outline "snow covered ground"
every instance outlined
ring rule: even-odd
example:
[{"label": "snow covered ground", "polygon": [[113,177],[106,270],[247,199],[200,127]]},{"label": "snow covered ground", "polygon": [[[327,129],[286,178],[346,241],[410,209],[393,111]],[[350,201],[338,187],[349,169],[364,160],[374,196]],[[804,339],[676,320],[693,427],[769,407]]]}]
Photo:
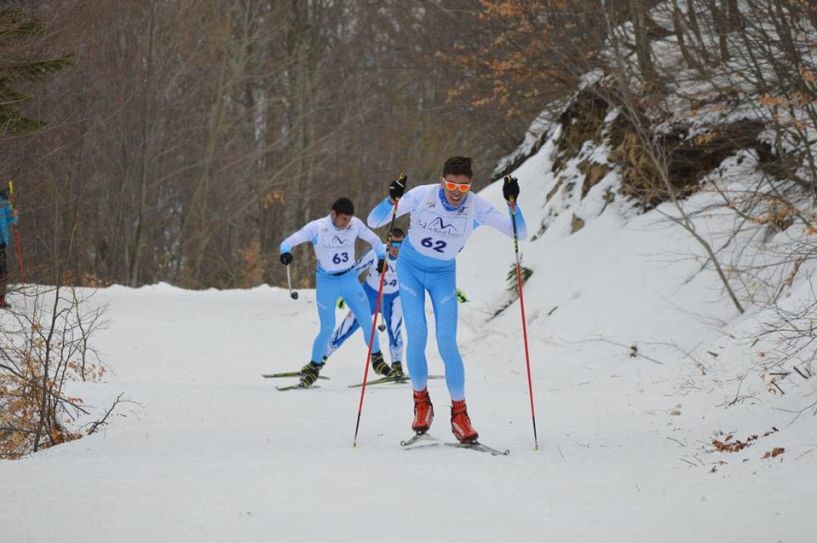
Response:
[{"label": "snow covered ground", "polygon": [[[485,444],[513,451],[507,458],[446,447],[404,451],[398,443],[411,435],[412,402],[408,384],[368,387],[357,447],[352,444],[360,390],[346,387],[361,380],[365,348],[359,335],[329,361],[318,390],[279,392],[260,373],[297,369],[306,362],[317,324],[313,291],[304,290],[295,302],[281,289],[262,287],[246,291],[185,291],[163,284],[134,290],[117,286],[96,292],[94,304],[109,304],[108,326],[96,340],[109,372],[101,384],[72,384],[69,393],[83,397],[100,414],[120,392],[129,399],[103,432],[12,462],[0,462],[0,542],[225,541],[662,541],[813,541],[812,515],[817,484],[817,426],[811,411],[797,418],[790,412],[813,401],[816,380],[805,381],[784,397],[771,396],[753,375],[743,384],[752,394],[730,406],[748,366],[748,341],[736,333],[756,316],[738,317],[710,270],[697,274],[696,247],[685,234],[653,213],[635,216],[619,201],[599,213],[600,192],[585,199],[586,227],[569,236],[570,212],[549,220],[550,227],[534,241],[521,244],[525,265],[534,270],[525,290],[540,450],[534,450],[518,303],[492,317],[508,298],[505,276],[513,259],[513,243],[492,231],[478,230],[459,262],[459,283],[471,301],[461,306],[460,342],[466,364],[469,413]],[[521,201],[533,234],[546,217],[545,197],[553,186],[547,145],[517,171],[522,183]],[[437,416],[431,434],[451,442],[446,386],[439,380],[429,382]],[[758,436],[751,446],[733,453],[715,451],[712,440]],[[443,370],[434,345],[428,349],[432,374]],[[497,185],[483,191],[495,203],[502,199]],[[786,450],[775,458],[761,458],[777,446]]]}]

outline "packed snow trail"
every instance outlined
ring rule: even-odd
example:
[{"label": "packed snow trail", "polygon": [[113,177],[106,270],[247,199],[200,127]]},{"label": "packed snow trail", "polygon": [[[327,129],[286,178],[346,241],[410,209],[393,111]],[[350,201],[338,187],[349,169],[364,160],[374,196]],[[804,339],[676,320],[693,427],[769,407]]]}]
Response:
[{"label": "packed snow trail", "polygon": [[[512,355],[517,340],[511,330],[465,344],[472,419],[487,443],[512,449],[512,456],[498,457],[445,447],[407,452],[398,443],[410,432],[411,404],[409,384],[369,389],[357,448],[351,448],[357,393],[346,386],[362,377],[363,348],[351,345],[333,357],[321,389],[295,394],[280,394],[260,373],[299,368],[316,326],[311,290],[294,303],[284,290],[261,288],[243,292],[188,292],[161,285],[137,290],[113,288],[97,292],[96,303],[109,303],[110,327],[99,335],[100,351],[112,370],[103,384],[72,385],[72,391],[101,410],[121,391],[131,399],[103,432],[17,461],[0,463],[0,479],[6,500],[0,516],[7,541],[269,541],[377,541],[385,534],[393,541],[413,541],[419,528],[431,539],[514,540],[700,541],[715,533],[725,540],[751,539],[796,541],[807,529],[806,503],[813,494],[813,455],[793,461],[816,436],[782,432],[774,439],[728,458],[717,474],[708,473],[718,458],[704,452],[703,444],[715,429],[753,428],[756,432],[785,421],[760,406],[730,413],[714,407],[712,394],[678,394],[678,368],[633,358],[603,342],[567,345],[541,334],[532,341],[541,451],[533,452],[524,368]],[[438,414],[431,431],[450,440],[444,381],[432,381],[429,388]],[[772,445],[788,447],[782,460],[760,460],[761,452]],[[432,352],[432,371],[440,371],[441,363]]]},{"label": "packed snow trail", "polygon": [[[534,450],[519,312],[515,304],[494,315],[509,299],[505,277],[513,261],[512,241],[481,228],[458,259],[458,283],[471,301],[460,306],[460,343],[465,363],[469,414],[484,443],[513,454],[499,457],[444,446],[406,452],[399,443],[411,434],[412,403],[409,383],[368,387],[357,446],[352,446],[359,391],[347,387],[362,380],[365,350],[360,341],[349,342],[328,361],[319,389],[281,393],[262,374],[297,370],[306,363],[317,326],[314,291],[305,289],[292,301],[287,290],[262,287],[244,291],[186,291],[162,284],[138,289],[115,287],[97,291],[92,304],[109,304],[107,329],[100,331],[95,343],[110,371],[101,383],[71,383],[67,392],[85,399],[98,419],[121,392],[128,400],[100,433],[11,462],[0,462],[2,541],[107,543],[111,541],[225,542],[416,541],[419,533],[430,541],[663,541],[811,541],[811,505],[817,485],[817,427],[810,412],[797,419],[785,410],[803,408],[810,381],[783,397],[771,397],[754,375],[744,381],[745,399],[732,405],[740,379],[752,364],[741,332],[761,317],[754,313],[738,318],[711,271],[698,272],[695,243],[652,213],[636,215],[615,203],[573,235],[561,215],[535,240],[521,244],[524,265],[534,270],[525,291],[540,450]],[[553,188],[545,160],[537,156],[520,167],[521,197],[532,231],[545,219],[544,195]],[[430,432],[443,442],[451,440],[446,382],[428,382],[436,416]],[[752,446],[735,453],[716,452],[712,442],[731,433],[739,440],[758,435]],[[428,346],[430,372],[444,370],[435,348]],[[502,198],[497,186],[482,191],[487,198]],[[786,450],[777,458],[761,458],[777,446]],[[586,204],[601,196],[590,191]]]}]

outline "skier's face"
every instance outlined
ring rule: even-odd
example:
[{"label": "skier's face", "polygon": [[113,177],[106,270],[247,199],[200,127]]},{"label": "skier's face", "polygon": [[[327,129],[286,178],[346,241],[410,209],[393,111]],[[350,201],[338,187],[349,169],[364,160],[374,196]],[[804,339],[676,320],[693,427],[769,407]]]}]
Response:
[{"label": "skier's face", "polygon": [[388,248],[391,258],[396,259],[399,253],[401,244],[402,244],[404,237],[393,236],[390,242],[389,248]]},{"label": "skier's face", "polygon": [[471,179],[464,175],[456,175],[450,174],[441,180],[441,185],[444,191],[446,199],[451,206],[455,207],[459,207],[466,197],[467,193],[470,189]]},{"label": "skier's face", "polygon": [[334,210],[331,211],[331,216],[333,224],[339,229],[346,229],[349,225],[351,221],[353,216],[348,214],[338,213]]}]

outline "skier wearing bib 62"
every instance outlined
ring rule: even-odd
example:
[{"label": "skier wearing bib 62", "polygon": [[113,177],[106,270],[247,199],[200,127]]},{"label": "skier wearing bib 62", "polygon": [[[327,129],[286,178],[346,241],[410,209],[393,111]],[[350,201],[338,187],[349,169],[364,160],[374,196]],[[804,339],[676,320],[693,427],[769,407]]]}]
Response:
[{"label": "skier wearing bib 62", "polygon": [[[328,216],[312,221],[283,241],[280,246],[280,259],[285,266],[292,262],[291,248],[305,242],[312,242],[318,262],[316,270],[316,301],[320,323],[319,332],[313,343],[310,362],[301,369],[301,386],[309,387],[317,380],[335,323],[335,302],[338,297],[343,297],[364,331],[371,328],[372,320],[367,297],[355,273],[355,241],[359,237],[371,245],[378,260],[377,269],[382,270],[385,263],[385,248],[379,237],[354,216],[353,202],[347,198],[340,198],[334,203]],[[371,358],[373,369],[381,375],[388,376],[392,371],[381,354],[378,338],[375,334]],[[364,341],[368,347],[368,339],[364,333]]]},{"label": "skier wearing bib 62", "polygon": [[443,166],[441,182],[417,187],[405,193],[404,181],[396,180],[390,184],[388,197],[374,208],[367,219],[369,226],[378,227],[387,224],[397,201],[397,216],[411,213],[408,234],[396,266],[408,340],[406,363],[412,382],[414,405],[414,417],[412,428],[418,435],[429,431],[434,413],[427,388],[428,370],[425,354],[428,332],[425,311],[425,292],[429,293],[434,313],[437,345],[445,366],[446,383],[452,401],[451,424],[455,437],[462,443],[475,442],[479,437],[468,416],[465,400],[465,381],[463,361],[456,342],[457,324],[456,256],[464,247],[474,228],[487,224],[512,238],[514,234],[510,212],[515,214],[518,238],[525,239],[527,235],[526,225],[519,207],[510,205],[511,200],[515,203],[520,190],[516,178],[506,177],[502,193],[509,203],[509,213],[502,213],[483,198],[469,191],[472,178],[471,158],[456,156],[448,159]]}]

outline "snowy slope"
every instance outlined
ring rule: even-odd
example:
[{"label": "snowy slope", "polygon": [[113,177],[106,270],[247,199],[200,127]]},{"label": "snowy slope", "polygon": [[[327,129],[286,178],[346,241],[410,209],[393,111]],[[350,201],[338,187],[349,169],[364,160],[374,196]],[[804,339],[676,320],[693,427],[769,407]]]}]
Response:
[{"label": "snowy slope", "polygon": [[[360,390],[346,387],[360,380],[365,349],[359,336],[329,361],[320,389],[280,393],[260,373],[296,369],[305,363],[316,327],[313,291],[302,291],[298,302],[279,289],[189,292],[161,284],[135,290],[119,287],[97,291],[93,303],[109,304],[108,325],[96,344],[111,371],[102,384],[72,385],[70,392],[83,397],[100,412],[122,391],[130,400],[103,432],[17,461],[0,463],[2,541],[216,541],[569,541],[811,541],[810,503],[817,488],[817,432],[811,414],[798,418],[783,410],[803,406],[808,389],[781,398],[762,393],[729,407],[749,351],[739,331],[750,331],[762,316],[757,312],[737,318],[711,271],[698,272],[695,244],[655,212],[635,216],[622,201],[603,207],[594,191],[571,213],[560,213],[559,195],[544,201],[556,182],[549,173],[553,147],[548,143],[517,171],[523,190],[520,200],[533,233],[544,220],[551,226],[535,240],[521,243],[525,264],[535,272],[525,288],[540,450],[534,451],[518,303],[491,317],[507,299],[505,275],[514,257],[510,240],[480,228],[459,260],[459,283],[472,301],[461,306],[460,341],[467,367],[469,412],[485,443],[513,451],[507,458],[442,447],[405,451],[398,444],[410,435],[411,401],[407,384],[368,388],[357,447],[351,447]],[[431,433],[449,441],[447,393],[443,381],[432,381],[429,389],[438,414]],[[737,453],[715,452],[712,439],[726,439],[719,431],[739,439],[759,435],[753,445]],[[569,220],[572,213],[584,213],[585,227],[570,235]],[[432,374],[443,370],[433,343],[428,350]],[[482,194],[500,204],[501,192],[496,184]],[[775,460],[760,458],[774,447],[786,448]]]}]

